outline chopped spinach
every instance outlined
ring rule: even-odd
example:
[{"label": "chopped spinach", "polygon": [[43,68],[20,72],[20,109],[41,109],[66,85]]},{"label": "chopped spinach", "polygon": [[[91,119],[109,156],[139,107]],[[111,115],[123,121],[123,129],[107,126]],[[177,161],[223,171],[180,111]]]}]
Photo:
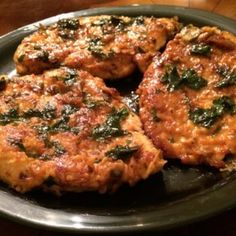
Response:
[{"label": "chopped spinach", "polygon": [[[92,22],[91,26],[99,26],[104,27],[102,26],[107,26],[111,25],[114,26],[117,31],[124,31],[126,27],[130,25],[133,21],[127,21],[127,22],[123,20],[123,19],[118,16],[110,16],[110,18],[104,18],[94,22]],[[137,20],[136,24],[141,24],[142,20],[140,16],[140,20],[137,16]],[[134,19],[136,19],[135,17]]]},{"label": "chopped spinach", "polygon": [[21,120],[20,119],[20,117],[18,113],[18,109],[14,108],[12,108],[6,113],[0,114],[0,125],[4,125],[17,121]]},{"label": "chopped spinach", "polygon": [[30,119],[28,118],[37,117],[44,119],[52,119],[56,117],[56,108],[48,103],[44,108],[42,111],[41,111],[37,109],[33,109],[31,108],[25,112],[21,115],[18,116],[21,116],[23,118]]},{"label": "chopped spinach", "polygon": [[124,20],[117,16],[111,16],[110,19],[111,24],[119,31],[124,31],[126,27],[131,23],[129,22],[125,22]]},{"label": "chopped spinach", "polygon": [[88,46],[87,48],[92,54],[94,56],[104,60],[110,58],[114,53],[111,49],[109,53],[107,53],[107,54],[103,52],[103,47],[104,45],[100,38],[92,38],[94,39],[90,39],[89,43],[88,41]]},{"label": "chopped spinach", "polygon": [[198,75],[195,70],[191,69],[186,69],[188,70],[184,70],[181,77],[182,81],[183,84],[188,87],[194,90],[198,90],[206,86],[208,81],[199,76]]},{"label": "chopped spinach", "polygon": [[56,156],[59,156],[65,153],[67,151],[65,149],[59,142],[55,141],[51,141],[52,147],[53,145],[54,151]]},{"label": "chopped spinach", "polygon": [[218,73],[223,79],[217,83],[215,87],[218,88],[223,88],[231,86],[236,84],[236,73],[235,71],[228,68],[223,67],[219,67],[217,71]]},{"label": "chopped spinach", "polygon": [[79,25],[79,20],[75,18],[71,18],[73,19],[62,19],[57,22],[58,27],[62,29],[64,29],[77,30],[80,24]]},{"label": "chopped spinach", "polygon": [[37,117],[48,120],[48,119],[52,119],[56,117],[56,108],[53,106],[49,104],[47,104],[42,112],[37,109],[32,109],[32,108],[26,111],[21,114],[19,114],[19,112],[17,108],[10,108],[8,112],[0,114],[0,125],[5,125],[14,122],[19,121],[23,121],[26,119],[32,118],[33,117]]},{"label": "chopped spinach", "polygon": [[185,69],[182,74],[181,77],[179,74],[175,65],[169,65],[166,69],[165,73],[161,79],[161,82],[165,84],[167,84],[167,89],[169,92],[173,92],[175,90],[179,89],[183,86],[185,86],[195,90],[198,90],[206,86],[208,81],[199,76],[195,70],[191,69]]},{"label": "chopped spinach", "polygon": [[196,108],[189,111],[189,117],[193,122],[194,123],[202,126],[206,128],[210,128],[217,120],[225,114],[235,115],[236,111],[236,105],[231,97],[225,96],[223,96],[219,98],[214,100],[213,103],[212,107],[207,109],[200,108]]},{"label": "chopped spinach", "polygon": [[122,136],[126,134],[127,132],[121,129],[121,127],[120,122],[126,118],[128,117],[129,113],[127,108],[123,108],[118,111],[114,108],[107,118],[107,119],[104,124],[97,125],[92,131],[92,138],[96,140],[103,140],[106,138]]},{"label": "chopped spinach", "polygon": [[200,44],[196,44],[192,45],[191,49],[190,50],[191,54],[201,55],[205,56],[209,56],[212,50],[212,49],[209,45],[202,43],[198,43]]},{"label": "chopped spinach", "polygon": [[167,84],[167,90],[170,92],[172,92],[177,89],[181,86],[181,82],[182,82],[180,78],[179,74],[177,70],[177,67],[175,66],[169,65],[171,66],[166,67],[166,70],[164,75],[161,79],[161,81],[163,84]]},{"label": "chopped spinach", "polygon": [[35,127],[37,130],[38,134],[42,137],[48,136],[46,135],[50,133],[67,132],[71,132],[75,134],[78,134],[80,130],[79,129],[78,127],[70,127],[68,123],[70,118],[67,116],[63,116],[52,124],[50,125],[45,124]]},{"label": "chopped spinach", "polygon": [[44,108],[45,109],[41,112],[42,114],[42,118],[47,119],[52,119],[56,117],[56,108],[48,103],[47,104]]},{"label": "chopped spinach", "polygon": [[42,112],[37,109],[33,109],[31,108],[25,112],[24,113],[22,116],[25,118],[39,117],[42,118]]},{"label": "chopped spinach", "polygon": [[136,152],[137,152],[139,148],[140,147],[136,146],[131,147],[127,145],[123,146],[121,145],[117,145],[117,146],[109,151],[106,152],[105,155],[112,158],[116,160],[119,159],[126,159],[130,157]]}]

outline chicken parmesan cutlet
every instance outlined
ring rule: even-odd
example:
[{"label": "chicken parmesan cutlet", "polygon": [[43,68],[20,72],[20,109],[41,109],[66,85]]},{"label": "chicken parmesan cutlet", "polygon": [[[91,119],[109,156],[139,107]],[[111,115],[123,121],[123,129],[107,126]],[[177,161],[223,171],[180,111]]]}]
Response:
[{"label": "chicken parmesan cutlet", "polygon": [[223,168],[225,165],[225,159],[228,155],[233,156],[236,154],[236,37],[232,34],[228,32],[222,31],[214,27],[207,27],[199,28],[191,25],[182,29],[180,33],[171,41],[169,41],[163,54],[156,57],[145,74],[144,79],[139,88],[140,100],[140,116],[146,133],[152,140],[157,148],[161,148],[167,158],[178,158],[185,164],[190,164],[194,165],[205,164],[218,168]]},{"label": "chicken parmesan cutlet", "polygon": [[162,158],[162,154],[143,133],[139,117],[128,109],[121,101],[121,97],[115,89],[106,87],[102,79],[94,77],[87,72],[64,67],[47,71],[41,75],[29,75],[20,77],[8,78],[2,76],[0,82],[0,180],[8,184],[17,191],[23,193],[35,188],[42,188],[47,191],[59,193],[65,191],[98,191],[102,193],[114,191],[123,183],[127,183],[132,186],[141,179],[145,179],[150,175],[159,171],[163,166],[165,162]]},{"label": "chicken parmesan cutlet", "polygon": [[165,18],[143,17],[144,16],[135,17],[113,16],[103,15],[101,16],[83,17],[59,20],[56,24],[47,27],[42,25],[38,31],[25,38],[18,47],[14,55],[14,59],[18,73],[23,74],[40,73],[45,69],[58,67],[62,65],[68,67],[81,69],[89,72],[93,75],[106,79],[117,79],[125,77],[129,75],[138,67],[141,71],[145,71],[147,67],[151,62],[153,57],[161,47],[165,45],[168,39],[172,38],[180,30],[180,24],[176,18]]}]

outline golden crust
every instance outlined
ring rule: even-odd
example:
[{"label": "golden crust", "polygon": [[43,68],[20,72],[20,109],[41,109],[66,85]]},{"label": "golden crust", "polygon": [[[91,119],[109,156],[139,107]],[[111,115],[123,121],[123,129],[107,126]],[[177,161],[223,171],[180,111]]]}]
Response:
[{"label": "golden crust", "polygon": [[[151,142],[143,133],[138,116],[133,113],[122,103],[119,95],[115,89],[106,87],[102,80],[94,77],[87,72],[74,70],[65,67],[48,71],[41,75],[31,75],[9,79],[5,84],[1,79],[0,111],[0,179],[19,192],[26,192],[37,187],[45,190],[54,192],[73,191],[79,192],[92,190],[101,192],[114,191],[123,183],[133,185],[140,180],[144,179],[160,170],[165,162],[162,158],[161,151],[156,149]],[[118,146],[125,149],[123,153],[113,152]],[[106,120],[113,116],[108,125]],[[106,123],[105,130],[100,127]]]},{"label": "golden crust", "polygon": [[116,79],[125,77],[132,73],[137,66],[144,71],[151,62],[152,58],[161,47],[165,45],[168,39],[178,32],[180,25],[176,18],[165,18],[143,17],[132,18],[120,16],[108,16],[83,17],[77,18],[70,20],[61,20],[58,23],[48,27],[42,27],[35,33],[25,38],[19,46],[14,56],[14,60],[16,64],[17,72],[20,74],[41,73],[45,69],[57,67],[61,65],[85,70],[96,76],[106,79]]},{"label": "golden crust", "polygon": [[[139,88],[140,100],[140,116],[146,133],[153,141],[157,147],[163,149],[165,156],[169,158],[179,158],[185,164],[191,164],[195,165],[203,163],[219,168],[224,167],[224,159],[227,154],[236,154],[236,116],[233,111],[224,113],[220,110],[218,115],[213,114],[208,120],[215,118],[211,125],[203,124],[203,120],[193,120],[191,111],[197,111],[216,112],[213,107],[213,101],[225,97],[235,104],[236,100],[236,86],[232,78],[231,84],[218,86],[228,75],[235,79],[236,67],[236,37],[230,33],[222,31],[214,27],[207,27],[199,28],[192,26],[187,26],[171,41],[169,41],[163,54],[155,58],[145,74],[144,79]],[[179,88],[169,91],[167,82],[164,82],[164,76],[167,72],[169,66],[176,67],[179,75],[178,82],[185,71],[190,69],[195,71],[197,75],[207,81],[207,84],[198,89],[193,89],[182,84]],[[193,52],[193,45],[205,45],[207,50],[202,54]],[[225,70],[228,74],[222,74],[221,70]],[[200,118],[207,119],[205,116]]]}]

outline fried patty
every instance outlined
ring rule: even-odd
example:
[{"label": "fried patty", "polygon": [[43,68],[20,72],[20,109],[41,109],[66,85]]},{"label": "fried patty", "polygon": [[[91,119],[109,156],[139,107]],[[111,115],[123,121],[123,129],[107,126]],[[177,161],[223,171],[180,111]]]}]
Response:
[{"label": "fried patty", "polygon": [[47,27],[41,26],[38,31],[29,36],[24,39],[15,52],[14,58],[18,74],[40,73],[45,69],[57,67],[61,65],[85,70],[96,76],[106,79],[117,79],[125,77],[129,75],[138,67],[141,71],[145,71],[147,67],[158,50],[166,44],[167,40],[171,38],[180,29],[180,24],[176,18],[170,18],[138,17],[108,16],[102,16],[84,17],[68,19],[62,19],[52,26]]},{"label": "fried patty", "polygon": [[57,192],[70,191],[98,191],[102,193],[115,190],[123,183],[133,185],[141,179],[145,179],[150,175],[159,171],[163,166],[165,162],[162,158],[161,151],[155,148],[150,140],[143,134],[139,117],[132,112],[121,102],[121,98],[115,89],[106,87],[102,79],[94,77],[87,72],[64,67],[47,71],[41,75],[30,75],[8,79],[2,75],[0,83],[0,179],[16,190],[23,193],[35,188],[42,188],[46,190]]},{"label": "fried patty", "polygon": [[184,28],[173,40],[168,42],[166,49],[162,55],[156,57],[145,74],[144,79],[139,88],[140,100],[140,116],[146,133],[153,141],[156,147],[160,148],[164,151],[164,155],[169,158],[179,158],[185,164],[191,164],[195,165],[204,163],[217,168],[225,167],[225,156],[236,154],[236,37],[230,33],[222,31],[214,27],[208,27],[198,28],[190,25]]}]

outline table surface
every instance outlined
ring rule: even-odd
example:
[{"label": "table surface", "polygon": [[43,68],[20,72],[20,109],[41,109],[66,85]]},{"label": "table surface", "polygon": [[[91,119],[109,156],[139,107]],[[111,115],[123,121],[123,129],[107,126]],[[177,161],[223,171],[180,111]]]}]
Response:
[{"label": "table surface", "polygon": [[[0,0],[0,10],[1,14],[0,21],[0,35],[2,35],[24,25],[58,14],[72,11],[76,11],[88,8],[137,4],[156,4],[175,5],[201,9],[203,9],[229,17],[236,20],[236,0],[176,0],[172,1],[168,0],[56,0],[16,0],[18,1],[10,0]],[[162,235],[176,235],[185,236],[189,235],[193,236],[197,235],[234,236],[236,231],[236,226],[235,222],[236,216],[236,209],[233,209],[224,213],[201,222],[185,226],[183,226],[173,230],[164,232]],[[13,223],[4,219],[0,219],[0,228],[2,233],[6,236],[20,235],[27,236],[41,236],[68,235],[64,233],[55,233],[31,228]]]}]

